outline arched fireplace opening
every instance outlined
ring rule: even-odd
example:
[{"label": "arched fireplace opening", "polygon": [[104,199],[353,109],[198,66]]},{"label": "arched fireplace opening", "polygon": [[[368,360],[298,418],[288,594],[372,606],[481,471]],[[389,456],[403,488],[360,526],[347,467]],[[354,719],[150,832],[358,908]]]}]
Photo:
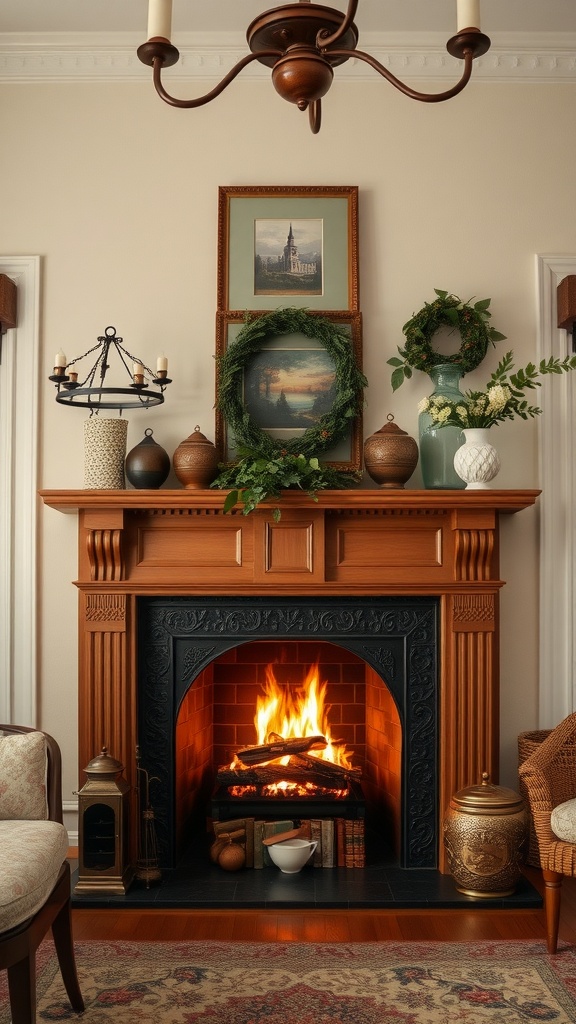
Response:
[{"label": "arched fireplace opening", "polygon": [[[253,724],[256,698],[271,667],[280,687],[298,689],[311,666],[317,664],[320,681],[325,682],[331,734],[344,741],[361,773],[361,808],[353,811],[365,818],[367,863],[377,852],[405,868],[435,868],[438,863],[438,738],[437,599],[416,597],[271,597],[265,598],[147,597],[138,599],[138,742],[141,764],[155,781],[151,789],[163,869],[173,869],[190,843],[206,842],[207,824],[212,817],[241,817],[244,804],[222,803],[217,769],[230,762],[235,750],[257,743]],[[248,806],[269,819],[286,817],[286,805]],[[304,800],[289,809],[293,817],[310,817],[310,807]],[[322,816],[341,813],[326,806]]]}]

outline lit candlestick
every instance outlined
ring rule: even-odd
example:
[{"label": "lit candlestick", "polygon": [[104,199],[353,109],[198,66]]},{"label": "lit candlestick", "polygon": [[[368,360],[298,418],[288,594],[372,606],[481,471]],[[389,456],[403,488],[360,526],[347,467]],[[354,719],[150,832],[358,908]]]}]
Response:
[{"label": "lit candlestick", "polygon": [[457,0],[457,31],[460,32],[467,28],[475,28],[480,30],[480,0]]},{"label": "lit candlestick", "polygon": [[168,367],[168,359],[163,354],[162,356],[158,356],[157,360],[156,367],[157,372],[163,371],[167,371]]},{"label": "lit candlestick", "polygon": [[169,42],[171,36],[172,0],[149,0],[148,21],[148,39],[159,37],[167,39]]},{"label": "lit candlestick", "polygon": [[67,359],[65,354],[61,350],[55,355],[54,362],[54,368],[59,367],[65,367],[67,363]]}]

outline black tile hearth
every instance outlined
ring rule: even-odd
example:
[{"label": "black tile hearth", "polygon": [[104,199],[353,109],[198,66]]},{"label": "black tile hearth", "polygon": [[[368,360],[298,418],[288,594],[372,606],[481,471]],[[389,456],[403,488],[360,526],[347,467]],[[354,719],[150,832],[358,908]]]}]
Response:
[{"label": "black tile hearth", "polygon": [[507,897],[474,899],[458,892],[451,877],[432,869],[404,869],[377,856],[369,856],[366,868],[305,868],[296,875],[284,875],[275,866],[229,873],[210,863],[207,846],[189,851],[173,871],[164,873],[161,883],[148,889],[134,882],[126,895],[89,894],[73,895],[72,905],[79,908],[172,909],[318,909],[368,910],[373,909],[471,909],[535,909],[542,905],[541,896],[523,876],[515,893]]}]

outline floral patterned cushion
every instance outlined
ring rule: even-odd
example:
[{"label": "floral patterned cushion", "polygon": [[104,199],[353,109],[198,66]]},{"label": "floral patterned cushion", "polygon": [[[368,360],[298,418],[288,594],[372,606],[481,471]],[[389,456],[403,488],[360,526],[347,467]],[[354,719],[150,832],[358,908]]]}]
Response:
[{"label": "floral patterned cushion", "polygon": [[0,735],[0,820],[44,820],[48,818],[46,775],[47,771],[47,753],[45,736],[40,732]]},{"label": "floral patterned cushion", "polygon": [[61,867],[66,858],[68,849],[68,837],[65,827],[60,823],[49,821],[0,821],[0,848],[2,852],[0,890],[0,932],[10,929],[31,917],[43,906],[55,885]]}]

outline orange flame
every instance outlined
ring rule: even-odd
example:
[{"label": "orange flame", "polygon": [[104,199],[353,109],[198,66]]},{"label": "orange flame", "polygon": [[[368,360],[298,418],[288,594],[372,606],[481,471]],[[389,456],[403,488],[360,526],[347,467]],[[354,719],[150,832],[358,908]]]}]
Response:
[{"label": "orange flame", "polygon": [[332,735],[328,718],[330,707],[326,702],[327,682],[320,682],[319,668],[317,664],[310,667],[302,687],[297,688],[279,686],[272,665],[267,665],[264,692],[257,700],[256,713],[254,720],[258,744],[268,743],[279,737],[285,739],[323,735],[328,745],[322,750],[310,750],[310,754],[345,768],[351,768],[351,753],[347,751],[343,743],[335,741]]}]

